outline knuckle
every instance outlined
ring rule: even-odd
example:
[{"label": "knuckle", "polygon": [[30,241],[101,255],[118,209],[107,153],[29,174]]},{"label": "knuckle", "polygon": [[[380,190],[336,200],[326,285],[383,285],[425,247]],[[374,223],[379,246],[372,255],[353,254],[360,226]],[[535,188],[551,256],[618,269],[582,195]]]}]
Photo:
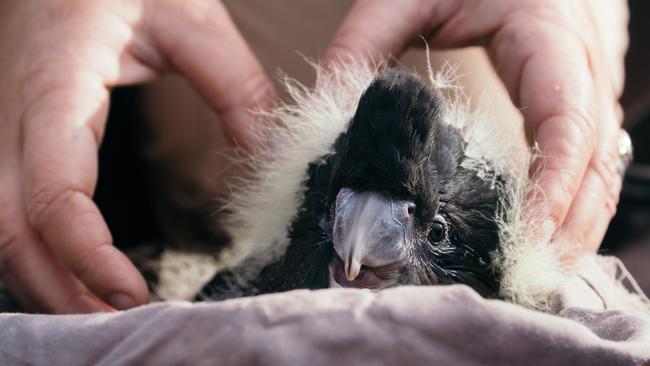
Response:
[{"label": "knuckle", "polygon": [[[82,110],[88,107],[80,104],[79,95],[95,96],[99,99],[104,98],[107,92],[99,74],[93,72],[83,71],[77,67],[70,67],[70,64],[53,60],[49,65],[42,65],[36,66],[19,82],[17,93],[22,103],[21,113],[19,119],[22,130],[22,143],[25,143],[24,138],[29,128],[36,128],[47,118],[47,124],[52,122],[48,117],[58,113],[66,113],[71,110]],[[101,133],[94,123],[88,123],[94,138],[98,140]]]},{"label": "knuckle", "polygon": [[[350,44],[349,40],[352,35],[348,30],[342,29],[335,39],[329,46],[327,51],[323,58],[324,58],[325,62],[330,64],[332,63],[349,61],[354,58],[357,51]],[[362,41],[356,41],[360,43]]]},{"label": "knuckle", "polygon": [[578,132],[577,137],[582,137],[582,143],[592,150],[595,148],[595,144],[597,140],[598,134],[596,123],[596,118],[593,116],[584,108],[577,107],[570,103],[564,103],[564,114],[566,117],[566,123],[568,128],[573,128]]},{"label": "knuckle", "polygon": [[261,69],[257,69],[246,77],[242,89],[245,99],[250,101],[249,104],[254,105],[259,105],[272,100],[274,92],[271,84]]},{"label": "knuckle", "polygon": [[57,47],[53,49],[49,45],[36,50],[26,58],[20,74],[17,79],[17,95],[21,101],[33,102],[42,99],[41,95],[45,95],[64,92],[82,87],[85,89],[94,84],[102,84],[100,75],[92,61],[79,56],[79,45],[75,43],[75,47]]},{"label": "knuckle", "polygon": [[[323,57],[325,64],[340,63],[345,64],[351,62],[359,62],[363,56],[378,59],[383,55],[377,54],[375,48],[375,44],[370,40],[368,35],[351,27],[343,26],[338,32],[332,41]],[[365,54],[360,50],[366,50]]]},{"label": "knuckle", "polygon": [[562,217],[573,201],[577,193],[586,171],[592,163],[592,158],[597,140],[593,124],[586,118],[584,113],[579,112],[567,111],[560,116],[549,119],[560,123],[550,123],[546,129],[561,130],[561,133],[552,132],[552,135],[546,135],[545,144],[546,151],[542,151],[539,175],[540,182],[544,187],[544,191],[547,196],[547,202],[551,209],[552,214],[557,217]]},{"label": "knuckle", "polygon": [[[224,15],[225,10],[219,2],[205,1],[186,1],[188,6],[179,6],[179,0],[167,0],[163,1],[157,0],[153,0],[156,4],[156,6],[160,6],[161,2],[165,6],[164,11],[170,13],[180,14],[185,21],[205,27],[210,27],[216,23],[221,23],[225,22]],[[215,16],[216,12],[220,16]]]},{"label": "knuckle", "polygon": [[573,143],[571,138],[567,136],[558,136],[547,146],[545,151],[541,151],[540,162],[536,163],[540,169],[539,173],[541,179],[547,179],[547,177],[564,187],[574,186],[582,171],[579,172],[576,168],[580,166],[580,148]]},{"label": "knuckle", "polygon": [[66,79],[75,74],[70,74],[70,62],[62,59],[60,52],[55,55],[34,55],[30,63],[27,67],[23,77],[20,81],[18,90],[18,95],[24,100],[34,99],[34,95],[49,93],[66,87]]},{"label": "knuckle", "polygon": [[97,264],[102,263],[102,259],[107,257],[112,249],[112,244],[105,242],[87,249],[85,253],[81,255],[80,259],[73,270],[77,276],[83,283],[88,284],[96,283],[96,277],[98,274],[100,266]]},{"label": "knuckle", "polygon": [[592,115],[584,103],[577,103],[568,96],[562,96],[557,101],[552,114],[545,116],[535,128],[540,134],[544,129],[544,139],[558,139],[557,147],[558,146],[565,150],[578,151],[594,151],[598,140],[598,130],[596,122],[596,117]]},{"label": "knuckle", "polygon": [[18,236],[10,231],[4,229],[0,221],[0,278],[4,275],[6,268],[10,267],[16,255],[17,251],[16,249],[18,240]]},{"label": "knuckle", "polygon": [[617,211],[617,207],[618,201],[617,199],[615,200],[610,199],[606,201],[606,210],[608,215],[610,219],[614,217],[616,215]]},{"label": "knuckle", "polygon": [[60,212],[62,207],[69,205],[76,195],[84,193],[70,188],[66,188],[61,190],[54,190],[50,188],[44,188],[37,191],[27,199],[27,215],[29,223],[38,228],[46,227],[52,218]]},{"label": "knuckle", "polygon": [[[404,18],[408,21],[416,21],[416,24],[420,25],[420,28],[423,28],[423,31],[427,31],[430,29],[424,29],[426,26],[435,15],[436,8],[440,6],[440,4],[436,2],[428,0],[416,0],[412,3],[413,5],[406,8],[409,12]],[[452,10],[452,14],[449,18],[453,17],[453,15],[457,15],[462,8],[461,4],[456,3],[452,5],[456,6]]]},{"label": "knuckle", "polygon": [[219,114],[224,115],[239,109],[255,107],[267,104],[273,99],[273,89],[270,83],[264,74],[260,69],[256,69],[243,76],[240,81],[236,93],[222,93],[226,98],[217,105]]},{"label": "knuckle", "polygon": [[574,197],[576,192],[575,183],[576,178],[575,173],[565,170],[558,170],[554,172],[555,182],[551,187],[547,187],[546,191],[547,203],[551,215],[557,222],[561,222],[561,219],[568,210]]},{"label": "knuckle", "polygon": [[590,161],[589,168],[597,182],[599,192],[604,196],[597,197],[593,197],[597,200],[604,202],[604,206],[610,218],[615,215],[618,202],[621,185],[617,180],[621,180],[617,173],[608,168],[607,155],[598,157],[596,157]]},{"label": "knuckle", "polygon": [[[0,212],[0,276],[2,276],[5,269],[11,265],[15,258],[18,251],[17,249],[20,236],[18,230],[18,226],[15,221],[15,219],[12,220],[7,212]],[[4,204],[0,207],[10,207],[8,202],[5,204],[0,196],[0,204]]]},{"label": "knuckle", "polygon": [[580,185],[582,171],[580,172],[567,167],[576,165],[572,160],[576,158],[570,148],[564,149],[560,148],[555,150],[553,157],[541,157],[542,162],[537,162],[540,170],[535,175],[536,184],[538,188],[541,200],[544,204],[549,214],[556,223],[560,224],[572,203]]}]

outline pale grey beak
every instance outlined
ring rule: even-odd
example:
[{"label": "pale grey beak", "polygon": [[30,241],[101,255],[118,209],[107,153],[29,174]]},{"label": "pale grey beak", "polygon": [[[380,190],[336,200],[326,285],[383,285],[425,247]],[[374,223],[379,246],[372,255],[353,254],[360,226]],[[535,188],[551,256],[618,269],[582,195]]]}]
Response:
[{"label": "pale grey beak", "polygon": [[387,198],[375,192],[368,192],[356,193],[350,189],[344,188],[337,194],[336,203],[333,242],[335,251],[344,264],[344,271],[349,282],[356,279],[363,266],[374,268],[385,266],[402,261],[406,258],[414,217],[414,204],[406,201],[395,201]]}]

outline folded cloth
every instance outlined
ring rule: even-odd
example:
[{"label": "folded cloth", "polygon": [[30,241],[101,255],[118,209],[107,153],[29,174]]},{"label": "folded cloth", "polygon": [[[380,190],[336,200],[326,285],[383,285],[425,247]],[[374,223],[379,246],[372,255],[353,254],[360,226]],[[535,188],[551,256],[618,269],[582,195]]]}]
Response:
[{"label": "folded cloth", "polygon": [[616,256],[604,256],[592,254],[583,256],[575,265],[571,274],[567,274],[566,280],[562,284],[551,296],[547,311],[557,313],[566,308],[573,307],[587,308],[595,311],[616,310],[637,310],[650,314],[650,301],[621,261]]},{"label": "folded cloth", "polygon": [[120,365],[212,364],[229,365],[265,364],[318,365],[398,364],[455,365],[529,364],[534,365],[625,365],[650,364],[650,316],[642,311],[597,310],[574,307],[560,308],[557,315],[534,311],[498,300],[486,300],[464,285],[429,287],[401,287],[377,291],[353,289],[304,290],[212,303],[167,302],[153,304],[114,314],[57,315],[0,314],[0,365],[75,365],[79,364]]}]

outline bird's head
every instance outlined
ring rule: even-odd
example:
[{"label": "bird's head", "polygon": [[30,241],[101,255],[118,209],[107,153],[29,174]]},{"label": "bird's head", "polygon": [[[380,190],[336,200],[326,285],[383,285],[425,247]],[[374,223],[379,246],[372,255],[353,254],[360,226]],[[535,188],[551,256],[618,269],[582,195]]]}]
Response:
[{"label": "bird's head", "polygon": [[378,75],[361,96],[355,114],[346,131],[338,138],[332,158],[332,171],[321,226],[333,247],[333,258],[329,267],[332,284],[347,287],[382,288],[400,284],[425,285],[447,283],[466,283],[485,295],[494,295],[499,287],[490,260],[490,254],[498,246],[498,229],[495,219],[499,198],[492,184],[478,177],[476,171],[463,167],[466,143],[457,129],[442,121],[441,101],[437,93],[417,77],[405,72],[386,70]]}]

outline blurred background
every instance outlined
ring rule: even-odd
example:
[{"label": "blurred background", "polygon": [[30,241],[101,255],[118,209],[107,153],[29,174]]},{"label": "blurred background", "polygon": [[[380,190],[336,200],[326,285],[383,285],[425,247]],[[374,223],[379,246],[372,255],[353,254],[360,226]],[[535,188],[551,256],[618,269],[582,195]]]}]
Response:
[{"label": "blurred background", "polygon": [[[219,176],[227,173],[229,166],[213,147],[222,144],[221,134],[211,113],[181,80],[169,77],[147,87],[114,90],[107,131],[100,152],[100,173],[95,198],[111,229],[115,243],[137,261],[139,256],[146,257],[157,254],[163,243],[186,247],[223,245],[225,238],[214,223],[215,199],[224,193],[219,190]],[[646,293],[650,293],[650,267],[647,262],[650,257],[650,73],[647,69],[650,63],[650,1],[630,0],[630,45],[626,60],[626,79],[625,90],[621,101],[625,111],[624,127],[630,132],[635,148],[634,162],[627,171],[617,214],[612,222],[601,249],[604,254],[615,254],[623,260]],[[247,13],[245,7],[257,7],[267,20],[282,17],[271,3],[261,1],[226,1],[235,21],[271,76],[281,67],[293,77],[308,82],[311,72],[296,51],[315,58],[322,51],[348,7],[348,2],[336,1],[337,6],[327,6],[323,12],[306,11],[315,1],[298,2],[291,10],[309,28],[296,32],[289,13],[274,30],[276,39],[272,39],[256,19],[242,15]],[[196,126],[197,121],[205,121],[201,127]],[[463,68],[472,67],[465,62]],[[296,39],[296,33],[304,37]]]}]

